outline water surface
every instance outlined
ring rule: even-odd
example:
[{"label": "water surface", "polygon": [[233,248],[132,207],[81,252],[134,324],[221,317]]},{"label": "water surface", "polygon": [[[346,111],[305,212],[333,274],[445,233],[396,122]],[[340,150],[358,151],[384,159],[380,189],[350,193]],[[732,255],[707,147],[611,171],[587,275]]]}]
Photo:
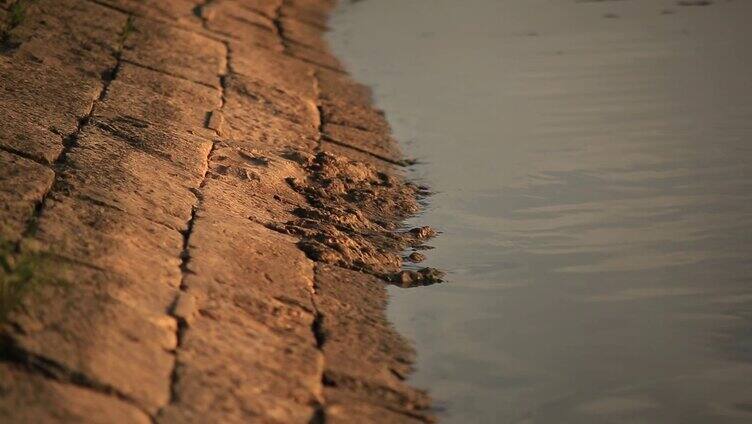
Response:
[{"label": "water surface", "polygon": [[752,0],[716,1],[707,6],[679,6],[676,1],[648,0],[367,0],[350,3],[345,0],[332,20],[331,43],[357,79],[371,85],[407,153],[425,162],[411,172],[437,190],[426,212],[415,221],[442,229],[427,264],[449,271],[448,283],[419,289],[393,290],[390,314],[398,329],[416,342],[419,358],[413,383],[431,390],[444,423],[537,423],[752,422],[752,108]]}]

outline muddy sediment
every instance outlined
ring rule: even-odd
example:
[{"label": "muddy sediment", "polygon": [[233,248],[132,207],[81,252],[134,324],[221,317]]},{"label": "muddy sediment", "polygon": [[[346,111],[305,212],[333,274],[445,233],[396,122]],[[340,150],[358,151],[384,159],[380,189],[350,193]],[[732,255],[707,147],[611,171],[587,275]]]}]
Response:
[{"label": "muddy sediment", "polygon": [[[385,319],[386,284],[415,285],[439,281],[435,270],[402,271],[402,252],[434,235],[431,229],[402,230],[399,222],[418,211],[417,199],[424,190],[405,181],[398,168],[405,162],[381,112],[373,107],[369,89],[351,80],[323,41],[328,13],[336,4],[329,0],[148,0],[0,1],[2,32],[0,55],[0,236],[3,242],[3,296],[26,283],[34,286],[10,306],[0,328],[0,419],[25,422],[430,422],[428,395],[405,384],[415,353]],[[54,279],[35,270],[55,270]]]}]

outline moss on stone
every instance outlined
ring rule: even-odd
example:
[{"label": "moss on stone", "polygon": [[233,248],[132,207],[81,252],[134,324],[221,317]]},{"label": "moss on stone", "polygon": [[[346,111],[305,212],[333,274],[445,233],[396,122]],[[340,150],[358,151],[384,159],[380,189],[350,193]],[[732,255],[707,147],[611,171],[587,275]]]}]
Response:
[{"label": "moss on stone", "polygon": [[33,252],[27,252],[17,253],[12,243],[0,239],[0,324],[8,318],[9,314],[18,308],[22,303],[25,297],[43,286],[51,284],[59,284],[61,280],[55,276],[52,258],[47,253]]}]

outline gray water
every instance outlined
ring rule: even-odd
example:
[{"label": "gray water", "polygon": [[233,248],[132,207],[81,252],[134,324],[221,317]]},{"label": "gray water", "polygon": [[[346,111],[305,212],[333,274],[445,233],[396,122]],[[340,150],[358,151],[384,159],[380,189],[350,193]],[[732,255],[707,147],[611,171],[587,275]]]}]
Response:
[{"label": "gray water", "polygon": [[419,356],[413,383],[431,390],[443,423],[697,423],[752,422],[752,101],[752,0],[716,0],[709,6],[680,6],[674,0],[368,0],[343,2],[332,22],[331,44],[357,79],[371,85],[408,155],[423,160],[410,176],[429,183],[436,192],[427,210],[413,222],[442,229],[427,262],[449,272],[447,283],[423,288],[392,291],[391,318],[401,332],[414,340]]}]

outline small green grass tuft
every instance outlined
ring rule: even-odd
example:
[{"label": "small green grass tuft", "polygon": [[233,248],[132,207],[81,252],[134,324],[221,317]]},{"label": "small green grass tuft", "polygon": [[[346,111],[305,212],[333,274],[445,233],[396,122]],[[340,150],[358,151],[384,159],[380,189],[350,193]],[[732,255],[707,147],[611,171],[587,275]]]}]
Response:
[{"label": "small green grass tuft", "polygon": [[58,283],[59,279],[54,276],[49,255],[42,253],[16,253],[13,244],[6,241],[0,240],[0,323],[4,322],[12,312],[21,305],[24,297],[32,293],[45,285]]},{"label": "small green grass tuft", "polygon": [[18,1],[13,4],[9,10],[8,19],[8,30],[12,29],[16,27],[22,23],[25,18],[26,14],[26,9],[24,1]]},{"label": "small green grass tuft", "polygon": [[26,4],[24,0],[18,0],[9,7],[5,23],[0,23],[0,48],[1,46],[3,51],[8,43],[10,36],[10,31],[12,30],[23,22],[26,16]]},{"label": "small green grass tuft", "polygon": [[134,19],[131,14],[127,19],[123,30],[120,35],[119,45],[120,49],[124,45],[127,38],[135,29],[134,23]]}]

